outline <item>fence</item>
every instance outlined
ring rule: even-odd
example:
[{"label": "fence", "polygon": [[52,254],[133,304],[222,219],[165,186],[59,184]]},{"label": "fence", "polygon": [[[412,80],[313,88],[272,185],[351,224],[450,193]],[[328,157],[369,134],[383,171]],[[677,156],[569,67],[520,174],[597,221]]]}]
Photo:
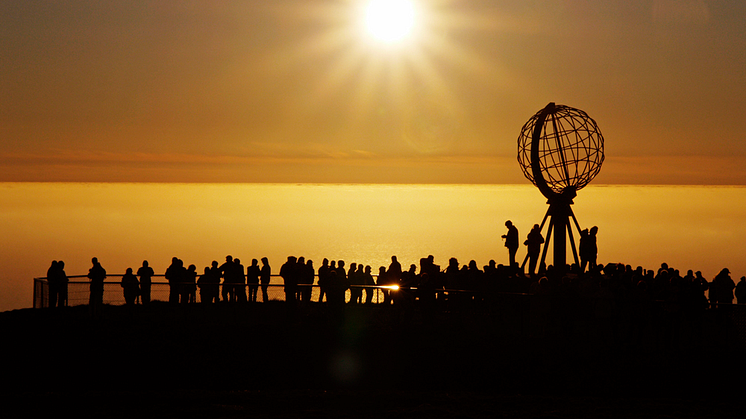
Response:
[{"label": "fence", "polygon": [[[69,281],[67,287],[67,306],[85,305],[89,304],[90,282],[85,275],[68,276]],[[49,285],[47,279],[43,277],[34,279],[33,308],[42,308],[49,307]],[[104,289],[103,304],[121,305],[125,303],[120,281],[110,280],[104,282]],[[279,275],[273,275],[267,288],[268,300],[285,301],[284,285],[281,280]],[[151,287],[151,301],[169,301],[170,285],[165,281],[153,281]],[[363,288],[366,296],[368,291],[373,293],[373,303],[383,302],[383,289],[391,287],[367,286],[361,286],[353,285],[352,288]],[[318,301],[320,294],[320,289],[318,285],[299,285],[299,290],[305,287],[311,287],[311,301]],[[261,287],[257,293],[257,301],[263,302]],[[107,279],[121,278],[123,274],[107,275]],[[198,289],[195,296],[197,303],[201,302],[201,297]],[[346,303],[351,299],[350,289],[346,294]],[[165,275],[154,275],[154,278],[163,278]],[[220,290],[222,295],[223,284],[220,284]],[[243,289],[248,292],[248,285]]]}]

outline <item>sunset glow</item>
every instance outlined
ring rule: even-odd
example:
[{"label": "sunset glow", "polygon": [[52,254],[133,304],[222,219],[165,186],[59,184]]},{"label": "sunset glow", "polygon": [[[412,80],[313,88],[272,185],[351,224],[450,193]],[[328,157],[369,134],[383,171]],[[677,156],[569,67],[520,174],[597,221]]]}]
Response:
[{"label": "sunset glow", "polygon": [[[587,111],[603,132],[605,161],[592,186],[631,185],[623,201],[601,189],[583,189],[573,208],[581,223],[606,223],[601,229],[615,238],[603,244],[615,261],[646,264],[700,256],[672,243],[645,245],[668,229],[689,232],[688,219],[696,219],[698,234],[713,240],[707,258],[730,249],[717,248],[720,239],[736,246],[738,235],[729,230],[731,224],[741,229],[742,188],[723,193],[734,213],[712,220],[689,200],[708,200],[706,189],[675,197],[669,203],[648,195],[658,185],[746,186],[746,2],[612,0],[600,2],[457,1],[456,0],[227,0],[218,2],[1,2],[0,197],[4,235],[19,240],[4,251],[4,265],[26,270],[0,282],[20,289],[31,277],[44,274],[51,259],[64,258],[70,263],[70,273],[83,273],[93,253],[104,258],[116,272],[147,257],[167,262],[175,253],[203,264],[276,231],[294,239],[286,242],[256,241],[265,246],[254,251],[272,255],[273,261],[304,250],[306,256],[325,257],[341,250],[309,243],[317,240],[351,250],[342,256],[383,265],[395,252],[408,261],[433,252],[442,263],[456,247],[460,258],[476,258],[482,263],[503,250],[472,239],[462,232],[496,239],[505,218],[522,219],[522,233],[546,213],[545,200],[534,201],[509,188],[496,200],[430,196],[429,185],[529,185],[517,162],[517,141],[523,124],[550,102]],[[276,185],[365,185],[344,192],[360,201],[328,194],[344,204],[314,207],[293,200],[309,191]],[[443,234],[417,242],[418,250],[393,249],[377,237],[393,237],[403,241],[414,234],[406,228],[431,229]],[[655,205],[689,208],[692,213],[678,215],[679,226],[659,224],[651,214],[668,219]],[[675,255],[658,253],[639,263],[632,252],[675,248]],[[421,185],[417,200],[391,185]],[[713,270],[726,262],[698,260],[693,268]],[[323,236],[335,222],[345,225],[341,243],[337,235]],[[235,193],[247,194],[226,210],[226,197]],[[192,228],[203,228],[201,240],[191,240]],[[173,195],[180,205],[157,201]]]},{"label": "sunset glow", "polygon": [[[368,264],[377,272],[379,266],[389,266],[391,255],[397,255],[404,268],[431,253],[443,269],[453,256],[463,265],[474,259],[480,268],[492,259],[504,264],[508,254],[500,239],[506,218],[517,224],[522,240],[532,224],[540,222],[547,208],[544,197],[531,185],[362,185],[226,184],[127,184],[22,183],[0,185],[0,234],[14,240],[0,255],[0,266],[5,266],[5,280],[1,282],[0,311],[30,306],[32,277],[44,276],[50,260],[65,260],[68,275],[87,274],[91,256],[97,256],[110,274],[123,273],[127,267],[135,268],[145,259],[162,275],[174,255],[201,268],[230,254],[245,261],[268,256],[275,274],[288,255],[304,256],[319,266],[323,258]],[[599,259],[604,263],[622,262],[655,270],[663,261],[681,269],[701,270],[709,280],[725,265],[737,276],[746,274],[741,243],[746,231],[746,187],[600,187],[591,185],[580,192],[573,209],[583,227],[599,225]],[[522,246],[519,259],[526,254]]]}]

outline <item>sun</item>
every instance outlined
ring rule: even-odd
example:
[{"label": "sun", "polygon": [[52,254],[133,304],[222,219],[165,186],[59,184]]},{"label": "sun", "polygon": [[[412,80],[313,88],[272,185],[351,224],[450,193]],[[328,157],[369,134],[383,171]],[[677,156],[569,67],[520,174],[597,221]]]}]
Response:
[{"label": "sun", "polygon": [[412,32],[415,24],[416,14],[414,4],[408,0],[371,0],[365,9],[365,26],[368,32],[375,40],[386,43],[397,43],[407,38]]}]

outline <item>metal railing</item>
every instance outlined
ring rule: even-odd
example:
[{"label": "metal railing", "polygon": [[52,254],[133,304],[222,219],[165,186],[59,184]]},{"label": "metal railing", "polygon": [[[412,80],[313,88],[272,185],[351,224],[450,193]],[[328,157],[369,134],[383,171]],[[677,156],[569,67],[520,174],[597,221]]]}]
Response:
[{"label": "metal railing", "polygon": [[[66,296],[65,306],[89,305],[90,289],[90,282],[85,274],[68,276],[68,281],[62,294]],[[107,275],[108,280],[104,282],[103,304],[120,305],[126,304],[121,283],[122,274]],[[33,308],[45,308],[50,306],[50,295],[49,284],[46,277],[34,278]],[[351,285],[346,294],[345,301],[349,302],[352,296],[351,289],[356,288],[363,290],[363,298],[367,297],[368,292],[372,293],[372,303],[382,303],[384,299],[384,290],[392,288],[388,286],[373,286]],[[285,301],[284,285],[280,276],[274,273],[267,288],[267,301]],[[171,291],[171,284],[164,280],[151,282],[150,301],[169,301],[169,295]],[[297,289],[310,288],[311,292],[310,301],[317,302],[321,292],[319,285],[299,284]],[[251,285],[243,284],[243,292],[247,294],[250,287],[257,286],[257,302],[265,302],[261,284]],[[199,286],[197,286],[193,301],[200,304],[202,300]],[[225,284],[214,284],[219,287],[218,294],[222,301],[222,293]],[[152,278],[164,278],[164,274],[156,274]],[[178,285],[194,286],[194,284],[187,283]],[[230,287],[235,287],[235,284],[226,284]],[[111,280],[119,277],[119,281]]]}]

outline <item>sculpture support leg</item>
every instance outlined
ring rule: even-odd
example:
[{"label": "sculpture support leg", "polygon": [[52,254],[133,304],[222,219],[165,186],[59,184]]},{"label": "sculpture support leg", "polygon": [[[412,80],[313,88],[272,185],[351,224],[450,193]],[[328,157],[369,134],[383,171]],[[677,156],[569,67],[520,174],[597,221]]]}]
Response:
[{"label": "sculpture support leg", "polygon": [[573,252],[574,261],[576,265],[580,265],[579,259],[578,256],[578,252],[575,244],[574,237],[572,231],[572,225],[568,223],[567,226],[567,230],[570,243],[572,252]]},{"label": "sculpture support leg", "polygon": [[545,265],[546,257],[550,240],[552,236],[552,232],[554,228],[554,217],[551,217],[549,224],[547,233],[547,237],[544,244],[544,250],[543,248],[540,264],[539,266]]},{"label": "sculpture support leg", "polygon": [[558,215],[553,215],[552,220],[554,225],[555,235],[553,243],[554,249],[554,267],[563,273],[566,265],[566,250],[567,230],[568,226],[567,219],[563,214]]},{"label": "sculpture support leg", "polygon": [[[565,273],[567,264],[567,246],[568,234],[575,262],[579,264],[577,251],[572,230],[572,226],[570,223],[570,217],[577,223],[569,203],[565,202],[555,202],[550,204],[549,212],[551,216],[551,226],[554,231],[554,237],[552,242],[554,257],[553,266],[560,274]],[[548,236],[546,241],[545,246],[549,245],[551,237]]]},{"label": "sculpture support leg", "polygon": [[[553,265],[559,274],[565,273],[567,262],[567,240],[569,239],[575,263],[579,265],[578,253],[572,230],[573,225],[570,221],[571,217],[579,233],[580,227],[569,204],[565,202],[556,203],[550,203],[549,208],[540,226],[541,231],[549,218],[546,238],[543,248],[539,266],[545,265],[550,242],[553,247]],[[527,255],[521,266],[523,270],[529,257]]]}]

